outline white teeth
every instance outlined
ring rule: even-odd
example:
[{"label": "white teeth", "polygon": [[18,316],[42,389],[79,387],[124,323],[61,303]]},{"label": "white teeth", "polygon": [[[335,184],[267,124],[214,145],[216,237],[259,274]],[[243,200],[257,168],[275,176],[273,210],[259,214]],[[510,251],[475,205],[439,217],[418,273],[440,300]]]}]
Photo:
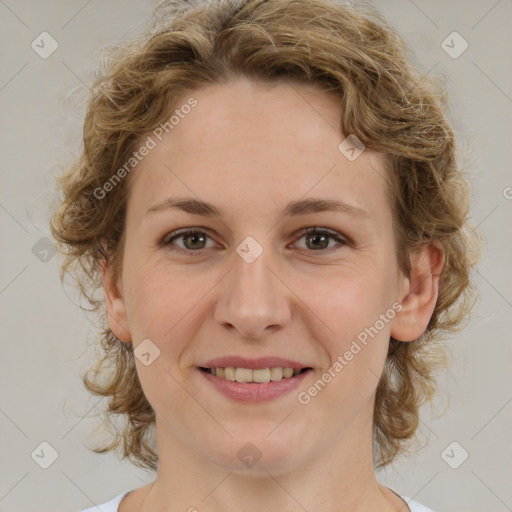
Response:
[{"label": "white teeth", "polygon": [[269,367],[264,369],[257,369],[252,371],[252,378],[254,382],[262,383],[266,383],[270,381],[270,371]]},{"label": "white teeth", "polygon": [[[226,367],[228,368],[224,368],[224,377],[226,380],[235,381],[235,368],[231,367]],[[222,375],[218,373],[219,369],[217,369],[216,374],[217,376],[222,377]]]},{"label": "white teeth", "polygon": [[284,378],[289,378],[298,375],[301,370],[288,367],[276,367],[259,369],[251,370],[253,369],[241,368],[228,367],[224,368],[212,368],[208,371],[213,375],[230,381],[234,381],[242,383],[267,383],[271,381],[278,381]]},{"label": "white teeth", "polygon": [[270,377],[272,381],[277,381],[282,379],[283,375],[283,369],[280,367],[274,367],[270,369]]},{"label": "white teeth", "polygon": [[253,373],[251,369],[240,368],[236,368],[235,373],[235,380],[238,382],[252,382],[253,379],[252,376]]},{"label": "white teeth", "polygon": [[293,368],[292,368],[286,367],[288,368],[283,368],[283,378],[288,378],[292,377],[293,373]]}]

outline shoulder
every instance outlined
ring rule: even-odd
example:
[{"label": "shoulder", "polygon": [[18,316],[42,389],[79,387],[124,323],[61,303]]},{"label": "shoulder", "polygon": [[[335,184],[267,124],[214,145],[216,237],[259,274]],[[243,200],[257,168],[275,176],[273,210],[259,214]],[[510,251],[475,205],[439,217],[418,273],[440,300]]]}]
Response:
[{"label": "shoulder", "polygon": [[113,498],[109,501],[102,504],[85,509],[79,512],[98,512],[98,508],[102,512],[118,512],[118,507],[123,498],[131,491],[127,491],[120,494]]},{"label": "shoulder", "polygon": [[431,509],[417,502],[416,502],[405,496],[401,496],[402,499],[407,503],[409,507],[411,512],[433,512]]}]

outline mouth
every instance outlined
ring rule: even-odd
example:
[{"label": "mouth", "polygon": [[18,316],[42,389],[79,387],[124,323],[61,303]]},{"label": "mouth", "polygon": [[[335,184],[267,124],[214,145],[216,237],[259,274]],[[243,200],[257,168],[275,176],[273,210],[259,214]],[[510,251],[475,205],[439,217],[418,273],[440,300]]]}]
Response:
[{"label": "mouth", "polygon": [[240,367],[198,367],[201,371],[223,380],[233,382],[253,384],[265,384],[271,382],[277,382],[283,380],[291,379],[309,371],[313,371],[311,367],[297,368],[275,366],[271,367],[251,369]]},{"label": "mouth", "polygon": [[200,362],[196,367],[197,373],[203,377],[203,382],[213,389],[230,399],[240,402],[251,403],[266,401],[283,397],[305,383],[315,371],[313,367],[307,365],[306,357],[302,362],[275,355],[263,355],[257,358],[244,356],[237,354],[218,357],[207,361]]}]

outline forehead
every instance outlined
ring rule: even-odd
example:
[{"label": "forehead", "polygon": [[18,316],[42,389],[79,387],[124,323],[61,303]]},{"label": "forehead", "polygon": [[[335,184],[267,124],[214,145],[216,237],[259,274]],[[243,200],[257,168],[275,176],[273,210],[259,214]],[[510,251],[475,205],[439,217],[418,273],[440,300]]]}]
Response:
[{"label": "forehead", "polygon": [[367,150],[351,161],[339,146],[348,134],[341,133],[342,106],[337,98],[310,85],[282,83],[263,86],[246,79],[239,79],[226,84],[212,86],[185,94],[174,104],[173,112],[194,99],[197,104],[192,108],[187,108],[156,138],[155,132],[149,133],[156,146],[140,161],[132,175],[130,200],[137,208],[148,207],[169,195],[195,195],[211,203],[220,203],[243,207],[254,201],[268,209],[269,204],[288,202],[309,194],[334,199],[346,199],[356,206],[375,211],[382,207],[385,200],[385,183],[384,156]]},{"label": "forehead", "polygon": [[[246,151],[250,146],[260,148],[266,145],[270,148],[276,145],[275,134],[279,132],[279,143],[288,142],[299,150],[322,151],[325,145],[323,140],[326,131],[331,131],[335,134],[339,134],[341,109],[337,98],[320,90],[311,84],[302,84],[283,82],[264,84],[244,78],[239,78],[226,84],[217,84],[184,96],[175,102],[181,106],[193,95],[198,104],[187,117],[180,122],[181,126],[177,126],[173,129],[174,137],[169,137],[169,143],[174,145],[176,150],[181,146],[194,146],[200,151],[205,151],[218,145],[228,147],[236,142],[244,142]],[[193,122],[185,122],[191,118]]]}]

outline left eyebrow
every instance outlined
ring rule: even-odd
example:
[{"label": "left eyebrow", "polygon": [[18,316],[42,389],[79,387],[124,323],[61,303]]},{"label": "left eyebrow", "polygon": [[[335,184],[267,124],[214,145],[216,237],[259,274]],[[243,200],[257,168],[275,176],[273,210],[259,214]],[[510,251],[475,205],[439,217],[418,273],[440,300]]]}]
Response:
[{"label": "left eyebrow", "polygon": [[[327,199],[313,198],[289,202],[283,211],[282,216],[296,216],[327,211],[333,211],[348,214],[352,216],[367,220],[370,218],[368,213],[360,208],[342,201]],[[152,206],[146,211],[146,215],[152,212],[173,209],[179,209],[187,213],[209,217],[221,215],[221,210],[215,206],[207,202],[190,197],[183,198],[168,198],[163,201]]]}]

